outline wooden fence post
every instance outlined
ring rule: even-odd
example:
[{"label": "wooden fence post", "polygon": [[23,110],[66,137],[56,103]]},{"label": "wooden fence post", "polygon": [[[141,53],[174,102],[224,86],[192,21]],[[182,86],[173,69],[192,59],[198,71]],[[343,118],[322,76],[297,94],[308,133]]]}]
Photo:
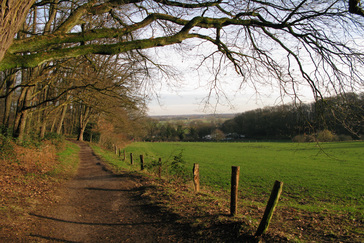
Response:
[{"label": "wooden fence post", "polygon": [[133,153],[130,153],[130,162],[132,166],[133,164]]},{"label": "wooden fence post", "polygon": [[126,158],[126,149],[124,149],[123,155],[124,153],[123,159],[125,162]]},{"label": "wooden fence post", "polygon": [[159,163],[158,174],[159,178],[161,178],[162,167],[162,163],[161,158],[159,158],[159,162],[158,165]]},{"label": "wooden fence post", "polygon": [[115,148],[115,153],[117,156],[118,152],[118,149],[116,145],[115,144],[114,150]]},{"label": "wooden fence post", "polygon": [[195,192],[199,192],[200,191],[200,187],[199,172],[199,164],[195,163],[194,162],[193,171],[193,180]]},{"label": "wooden fence post", "polygon": [[144,170],[144,157],[145,156],[141,155],[140,156],[141,170]]},{"label": "wooden fence post", "polygon": [[255,236],[260,236],[266,232],[273,215],[274,210],[277,205],[282,191],[283,184],[284,183],[279,181],[275,181],[269,200],[262,219],[258,228],[256,232]]},{"label": "wooden fence post", "polygon": [[231,185],[231,197],[230,212],[232,216],[236,215],[237,213],[237,208],[238,192],[239,174],[240,170],[240,166],[232,166]]}]

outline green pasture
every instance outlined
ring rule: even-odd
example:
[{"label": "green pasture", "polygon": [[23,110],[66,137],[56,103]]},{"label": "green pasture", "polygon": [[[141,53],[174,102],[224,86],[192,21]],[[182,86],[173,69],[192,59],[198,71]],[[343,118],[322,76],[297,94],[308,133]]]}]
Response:
[{"label": "green pasture", "polygon": [[268,142],[237,143],[191,142],[157,142],[153,143],[137,142],[126,147],[127,155],[132,152],[137,162],[140,154],[145,155],[145,163],[151,163],[161,157],[163,162],[171,161],[173,157],[182,151],[184,160],[188,163],[186,169],[192,171],[193,163],[198,163],[200,167],[200,184],[218,189],[230,190],[231,166],[240,166],[240,174],[239,191],[241,198],[256,202],[265,202],[269,196],[270,192],[275,180],[284,181],[284,188],[280,203],[292,206],[316,211],[327,209],[358,213],[362,214],[364,202],[364,142],[310,143],[290,143]]}]

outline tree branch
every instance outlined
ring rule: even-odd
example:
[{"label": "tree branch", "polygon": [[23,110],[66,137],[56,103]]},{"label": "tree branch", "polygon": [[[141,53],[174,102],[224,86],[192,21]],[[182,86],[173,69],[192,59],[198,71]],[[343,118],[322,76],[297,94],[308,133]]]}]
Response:
[{"label": "tree branch", "polygon": [[349,0],[349,12],[355,14],[362,16],[364,16],[364,11],[360,5],[361,5],[361,1],[359,0]]},{"label": "tree branch", "polygon": [[163,0],[153,0],[154,2],[161,3],[161,4],[171,6],[185,8],[200,8],[207,7],[216,6],[222,2],[222,0],[215,1],[209,2],[205,2],[193,4],[189,4],[175,1]]}]

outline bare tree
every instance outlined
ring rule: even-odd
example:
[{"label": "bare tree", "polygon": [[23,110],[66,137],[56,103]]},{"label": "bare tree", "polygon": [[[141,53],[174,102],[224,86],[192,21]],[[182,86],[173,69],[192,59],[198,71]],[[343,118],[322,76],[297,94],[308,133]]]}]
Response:
[{"label": "bare tree", "polygon": [[92,120],[96,122],[98,117],[103,117],[104,119],[113,120],[116,127],[124,124],[127,119],[132,119],[131,115],[137,110],[144,110],[144,103],[139,94],[140,83],[136,77],[138,70],[134,68],[132,62],[128,60],[123,60],[116,56],[98,57],[90,57],[78,58],[72,61],[77,67],[73,70],[74,77],[73,82],[76,87],[83,87],[72,90],[69,94],[72,96],[71,103],[73,108],[76,112],[78,123],[78,139],[82,141],[84,138],[84,134],[87,124]]},{"label": "bare tree", "polygon": [[[55,4],[64,17],[54,19],[54,29],[49,29],[49,21],[53,15],[49,14],[43,16],[46,24],[38,25],[38,33],[13,42],[0,64],[0,70],[19,67],[34,67],[48,61],[90,54],[99,54],[110,55],[132,51],[180,43],[189,39],[195,39],[212,44],[215,48],[205,59],[214,58],[215,63],[222,65],[224,59],[229,60],[237,72],[247,80],[272,79],[281,81],[282,89],[289,89],[294,93],[300,80],[305,80],[311,87],[315,95],[320,95],[320,91],[329,85],[337,91],[348,86],[356,90],[363,82],[362,78],[363,55],[359,38],[362,34],[363,26],[361,11],[360,1],[344,1],[340,0],[324,1],[255,1],[203,1],[131,0],[125,1],[109,0],[101,3],[97,1],[60,1],[37,1],[32,8],[53,9]],[[99,21],[100,25],[91,24]]]},{"label": "bare tree", "polygon": [[[46,63],[51,66],[59,61],[96,54],[113,56],[117,54],[133,63],[140,63],[140,58],[163,71],[163,66],[145,54],[143,50],[170,45],[184,47],[183,43],[189,43],[192,47],[196,46],[203,47],[200,57],[201,65],[209,64],[214,77],[210,81],[210,91],[220,92],[222,88],[218,81],[229,66],[242,77],[241,84],[248,83],[259,91],[259,84],[270,84],[277,83],[283,93],[299,98],[299,90],[302,85],[309,85],[315,98],[322,98],[330,92],[336,93],[351,92],[363,89],[363,43],[362,39],[363,27],[363,11],[360,0],[330,0],[326,1],[304,0],[285,1],[281,0],[263,1],[258,0],[204,1],[135,0],[75,1],[44,0],[28,1],[25,8],[20,7],[10,0],[0,0],[2,19],[9,18],[10,10],[19,11],[18,17],[8,25],[0,25],[1,33],[6,32],[13,25],[17,31],[24,12],[29,11],[26,18],[28,27],[21,30],[21,38],[10,41],[2,37],[4,56],[0,61],[0,71],[23,68],[33,68]],[[9,82],[9,89],[14,90],[20,85],[12,87]],[[21,86],[23,90],[32,88],[26,86]],[[28,104],[26,111],[34,107]],[[58,98],[67,93],[60,92]],[[42,102],[50,102],[48,98]]]}]

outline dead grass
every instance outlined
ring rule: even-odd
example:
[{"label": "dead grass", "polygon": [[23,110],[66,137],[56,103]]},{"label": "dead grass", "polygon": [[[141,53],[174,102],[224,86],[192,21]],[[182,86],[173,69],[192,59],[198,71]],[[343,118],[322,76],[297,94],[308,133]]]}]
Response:
[{"label": "dead grass", "polygon": [[54,202],[53,193],[63,178],[52,173],[56,169],[59,164],[57,157],[57,147],[49,141],[43,142],[40,146],[26,147],[19,146],[12,142],[7,141],[5,147],[3,143],[0,152],[0,240],[11,241],[16,241],[24,238],[24,234],[27,234],[29,225],[29,212],[35,207],[40,204]]},{"label": "dead grass", "polygon": [[328,211],[319,213],[306,211],[278,205],[267,233],[261,237],[254,237],[255,232],[259,224],[265,208],[265,203],[254,203],[240,198],[238,209],[238,213],[235,217],[230,216],[230,201],[228,192],[212,190],[204,187],[200,193],[194,193],[192,185],[184,185],[165,180],[151,179],[152,186],[145,191],[144,196],[156,203],[167,211],[177,215],[180,223],[184,224],[188,224],[194,228],[196,232],[196,236],[205,239],[210,237],[215,242],[317,242],[363,242],[363,223],[360,218],[350,217],[345,214],[335,213]]}]

